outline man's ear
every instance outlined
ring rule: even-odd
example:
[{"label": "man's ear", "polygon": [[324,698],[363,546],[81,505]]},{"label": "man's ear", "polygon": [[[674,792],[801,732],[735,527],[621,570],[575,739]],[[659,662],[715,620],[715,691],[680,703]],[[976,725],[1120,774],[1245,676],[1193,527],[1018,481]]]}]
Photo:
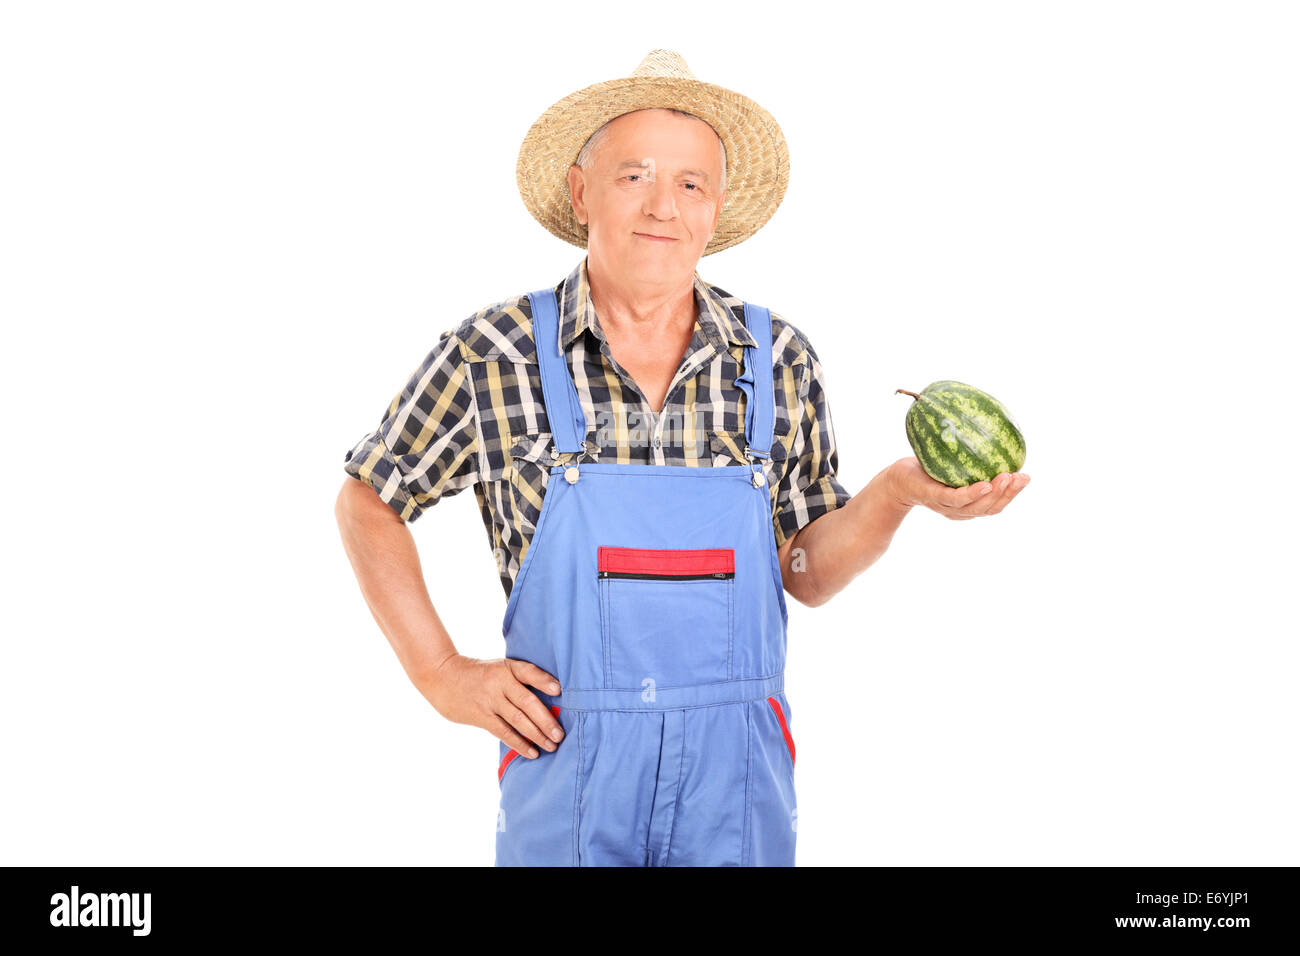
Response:
[{"label": "man's ear", "polygon": [[584,193],[585,189],[585,182],[583,178],[583,172],[580,166],[574,164],[569,167],[567,175],[571,204],[578,222],[583,225],[587,225]]}]

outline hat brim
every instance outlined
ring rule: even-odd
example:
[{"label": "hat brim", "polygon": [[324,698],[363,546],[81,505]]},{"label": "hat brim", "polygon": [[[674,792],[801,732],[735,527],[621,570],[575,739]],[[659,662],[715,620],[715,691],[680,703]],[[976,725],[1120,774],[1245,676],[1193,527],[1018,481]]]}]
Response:
[{"label": "hat brim", "polygon": [[562,98],[537,119],[522,142],[517,164],[517,184],[528,211],[553,235],[586,249],[588,228],[577,220],[571,205],[567,181],[568,170],[591,134],[611,119],[626,113],[649,108],[679,109],[701,118],[716,130],[724,144],[727,158],[727,194],[714,234],[702,255],[709,255],[735,245],[754,234],[772,217],[784,196],[789,180],[789,155],[784,135],[772,115],[748,97],[717,85],[686,78],[646,76],[621,78],[598,83]]}]

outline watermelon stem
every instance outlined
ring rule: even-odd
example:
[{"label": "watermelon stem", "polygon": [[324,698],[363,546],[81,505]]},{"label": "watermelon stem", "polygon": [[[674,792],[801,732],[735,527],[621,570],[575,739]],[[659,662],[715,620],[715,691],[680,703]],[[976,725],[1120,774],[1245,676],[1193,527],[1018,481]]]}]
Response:
[{"label": "watermelon stem", "polygon": [[909,395],[915,399],[919,399],[921,397],[916,393],[901,389],[897,389],[895,394],[901,393]]}]

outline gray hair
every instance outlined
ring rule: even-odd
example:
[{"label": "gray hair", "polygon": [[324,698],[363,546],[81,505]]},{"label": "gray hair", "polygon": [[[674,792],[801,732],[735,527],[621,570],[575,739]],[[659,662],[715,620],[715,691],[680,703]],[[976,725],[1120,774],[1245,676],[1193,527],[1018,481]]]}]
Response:
[{"label": "gray hair", "polygon": [[[610,125],[616,117],[603,125],[591,135],[581,149],[575,162],[585,172],[589,170],[596,149],[604,137]],[[725,145],[719,135],[718,140],[721,152],[721,180],[718,188],[719,192],[725,190],[727,179],[727,166]],[[701,118],[685,111],[674,109],[668,109],[669,112],[697,119]]]}]

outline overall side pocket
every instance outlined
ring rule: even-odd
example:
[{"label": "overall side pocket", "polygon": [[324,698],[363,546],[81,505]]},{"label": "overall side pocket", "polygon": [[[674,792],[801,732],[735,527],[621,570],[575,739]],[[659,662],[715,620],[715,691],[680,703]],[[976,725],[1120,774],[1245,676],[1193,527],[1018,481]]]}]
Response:
[{"label": "overall side pocket", "polygon": [[786,710],[776,696],[769,696],[767,701],[776,716],[789,753],[792,769],[795,761],[795,745],[787,717]]},{"label": "overall side pocket", "polygon": [[[503,741],[499,746],[507,749],[501,758],[498,769],[498,782],[500,783],[510,765],[521,756],[520,752],[512,748],[507,748]],[[558,718],[561,708],[553,704],[549,709],[553,716]],[[538,747],[539,753],[538,760],[551,752]]]}]

